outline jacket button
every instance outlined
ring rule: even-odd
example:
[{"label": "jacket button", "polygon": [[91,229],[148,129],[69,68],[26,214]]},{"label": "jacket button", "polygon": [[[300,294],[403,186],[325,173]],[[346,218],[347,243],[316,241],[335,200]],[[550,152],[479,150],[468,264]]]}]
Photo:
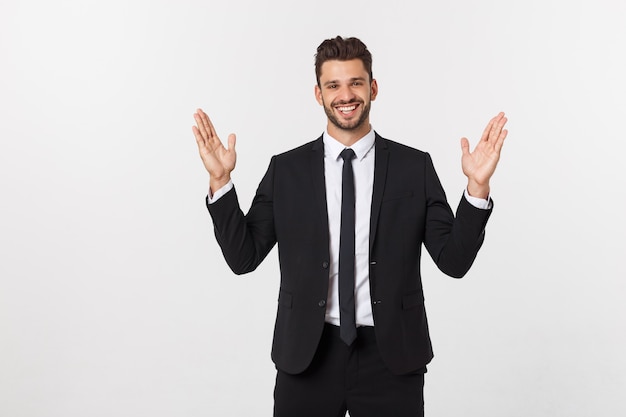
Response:
[{"label": "jacket button", "polygon": [[322,264],[322,266],[325,270],[326,269],[329,267],[329,263],[326,261],[325,260]]},{"label": "jacket button", "polygon": [[326,303],[326,301],[325,300],[321,300],[318,302],[318,306],[321,307],[325,307]]}]

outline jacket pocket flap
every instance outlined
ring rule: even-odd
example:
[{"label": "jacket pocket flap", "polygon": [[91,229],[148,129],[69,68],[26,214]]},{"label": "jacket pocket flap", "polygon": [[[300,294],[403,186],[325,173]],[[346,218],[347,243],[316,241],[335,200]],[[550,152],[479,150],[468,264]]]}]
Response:
[{"label": "jacket pocket flap", "polygon": [[413,192],[411,191],[405,191],[407,192],[397,193],[383,196],[383,201],[388,201],[392,200],[399,199],[409,198],[413,196]]}]

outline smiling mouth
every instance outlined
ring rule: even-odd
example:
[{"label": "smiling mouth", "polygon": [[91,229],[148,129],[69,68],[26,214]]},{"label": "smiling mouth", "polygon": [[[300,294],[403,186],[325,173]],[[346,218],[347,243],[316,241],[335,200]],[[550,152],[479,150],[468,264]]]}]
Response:
[{"label": "smiling mouth", "polygon": [[344,114],[348,114],[352,112],[356,109],[357,105],[355,104],[348,106],[337,106],[336,109]]}]

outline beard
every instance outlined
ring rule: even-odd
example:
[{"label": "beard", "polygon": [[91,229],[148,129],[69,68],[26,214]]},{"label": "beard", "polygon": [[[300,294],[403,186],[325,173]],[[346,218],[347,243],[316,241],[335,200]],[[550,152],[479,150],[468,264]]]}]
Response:
[{"label": "beard", "polygon": [[[344,130],[352,131],[362,127],[369,115],[371,104],[371,102],[365,103],[357,99],[353,99],[347,102],[343,101],[333,102],[329,107],[323,102],[324,110],[330,122],[338,128]],[[339,120],[334,113],[334,107],[342,105],[349,105],[352,104],[359,104],[362,108],[360,116],[356,119],[345,121]]]}]

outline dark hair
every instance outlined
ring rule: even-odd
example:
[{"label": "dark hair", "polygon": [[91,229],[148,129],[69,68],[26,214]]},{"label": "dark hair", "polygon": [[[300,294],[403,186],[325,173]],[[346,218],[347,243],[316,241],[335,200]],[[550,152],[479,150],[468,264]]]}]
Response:
[{"label": "dark hair", "polygon": [[366,45],[360,40],[354,37],[344,38],[338,36],[334,38],[324,40],[318,47],[315,56],[315,68],[317,84],[320,85],[321,68],[323,63],[330,60],[348,61],[354,59],[360,59],[369,75],[370,83],[373,78],[372,73],[372,57]]}]

